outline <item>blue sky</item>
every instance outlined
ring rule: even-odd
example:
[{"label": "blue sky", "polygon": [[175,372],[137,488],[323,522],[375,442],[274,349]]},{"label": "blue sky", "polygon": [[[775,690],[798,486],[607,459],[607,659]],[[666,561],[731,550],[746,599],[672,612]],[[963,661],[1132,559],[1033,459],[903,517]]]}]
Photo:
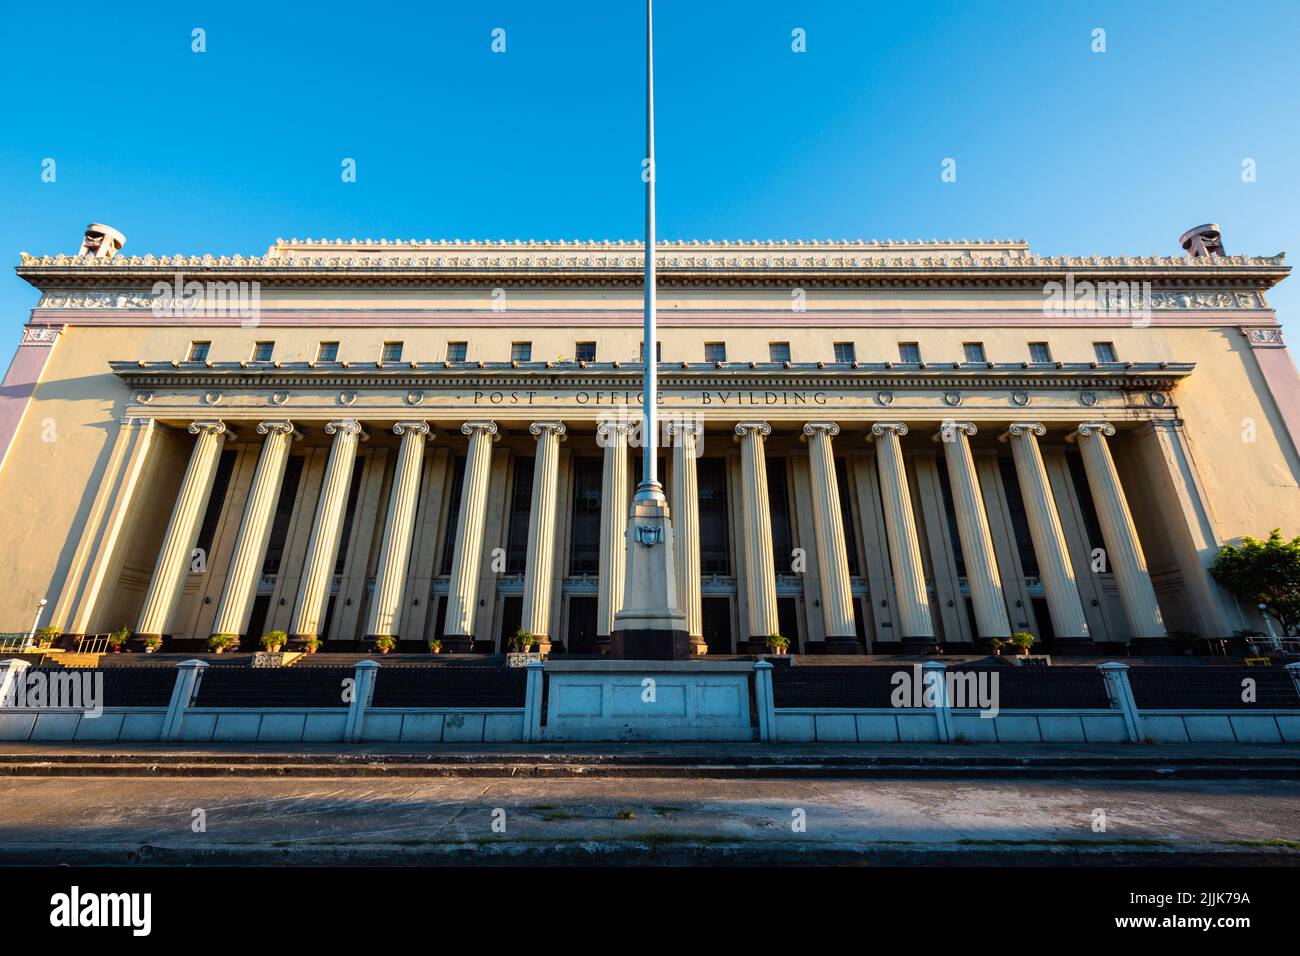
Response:
[{"label": "blue sky", "polygon": [[[1204,221],[1220,222],[1229,254],[1300,251],[1299,3],[1113,3],[659,0],[656,7],[657,127],[660,238],[1024,238],[1041,254],[1175,254],[1181,231]],[[19,253],[75,253],[86,222],[105,221],[128,235],[128,253],[261,254],[276,237],[503,238],[639,238],[642,210],[643,9],[638,0],[592,1],[225,3],[13,4],[0,37],[0,78],[9,94],[0,131],[0,257],[11,266]],[[0,356],[7,362],[36,294],[7,268],[0,277]],[[1285,322],[1300,310],[1300,277],[1270,296]],[[957,182],[940,181],[941,162],[957,160]],[[339,177],[344,157],[357,160],[357,182]],[[506,53],[491,52],[492,29],[506,30]],[[793,29],[806,30],[807,53],[791,52]],[[195,27],[206,30],[207,53],[190,50]],[[41,182],[43,159],[56,160],[57,181]],[[1091,52],[1095,28],[1106,30],[1106,53]],[[1257,181],[1242,183],[1242,160],[1254,159]]]}]

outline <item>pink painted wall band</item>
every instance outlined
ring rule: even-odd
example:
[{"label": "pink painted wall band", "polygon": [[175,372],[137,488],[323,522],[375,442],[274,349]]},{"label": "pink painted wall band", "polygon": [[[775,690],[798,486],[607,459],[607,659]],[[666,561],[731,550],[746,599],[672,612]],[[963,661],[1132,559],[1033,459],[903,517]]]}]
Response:
[{"label": "pink painted wall band", "polygon": [[62,326],[26,326],[23,331],[23,337],[0,388],[0,470],[3,467],[16,434],[62,330]]}]

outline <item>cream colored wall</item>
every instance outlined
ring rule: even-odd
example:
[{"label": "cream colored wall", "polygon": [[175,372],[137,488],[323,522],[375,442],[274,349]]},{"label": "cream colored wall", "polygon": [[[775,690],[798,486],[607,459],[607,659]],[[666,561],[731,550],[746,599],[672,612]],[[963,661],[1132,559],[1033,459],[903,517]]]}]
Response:
[{"label": "cream colored wall", "polygon": [[[445,356],[447,341],[468,341],[470,360],[506,361],[511,340],[532,340],[534,360],[572,357],[574,342],[596,340],[598,360],[635,360],[639,347],[638,298],[626,292],[543,294],[537,291],[511,295],[509,311],[460,320],[456,327],[350,327],[325,321],[312,327],[278,325],[270,312],[256,330],[222,325],[71,326],[60,336],[0,477],[0,500],[7,506],[0,541],[15,564],[9,587],[0,592],[0,630],[29,628],[37,598],[48,597],[52,611],[130,397],[124,385],[106,369],[108,360],[183,360],[193,340],[211,340],[210,358],[215,362],[247,360],[256,341],[274,340],[276,361],[313,360],[320,340],[339,340],[341,360],[374,362],[386,340],[405,342],[404,360],[437,361]],[[789,324],[760,328],[733,326],[720,319],[696,316],[684,327],[686,309],[750,309],[765,304],[783,311],[789,306],[781,289],[743,294],[717,292],[665,293],[664,361],[702,361],[705,341],[724,341],[730,361],[767,361],[769,341],[789,341],[794,361],[831,360],[833,341],[852,341],[860,361],[896,360],[898,341],[919,341],[926,362],[960,362],[963,342],[982,341],[989,361],[1026,361],[1029,341],[1047,341],[1056,361],[1092,361],[1094,341],[1113,341],[1119,360],[1193,362],[1198,368],[1173,394],[1211,506],[1216,535],[1224,541],[1281,527],[1286,534],[1300,534],[1300,464],[1245,340],[1237,328],[1097,327],[895,327],[807,326],[833,321],[816,313],[826,308],[934,308],[959,301],[953,293],[903,292],[868,298],[860,293],[810,291],[808,313],[789,313]],[[173,434],[162,444],[135,529],[126,535],[124,567],[147,574],[170,507],[191,439]],[[539,323],[560,321],[518,312],[524,303],[537,307],[630,309],[621,328],[572,323],[552,328]],[[96,618],[104,628],[131,614],[132,588],[116,594]],[[968,291],[961,301],[984,308],[1026,307],[1025,296],[995,291],[974,303]],[[349,309],[368,301],[389,309],[429,293],[387,293],[346,300]],[[322,307],[342,300],[320,293],[281,294],[274,304]],[[473,305],[475,293],[439,294],[440,306]],[[1136,507],[1147,507],[1130,471],[1121,469]],[[286,546],[286,582],[295,576],[292,535]],[[498,420],[508,421],[508,409],[494,408]],[[376,506],[375,523],[382,524],[383,502]],[[1008,420],[1033,416],[1008,410]],[[306,472],[301,493],[311,495]]]}]

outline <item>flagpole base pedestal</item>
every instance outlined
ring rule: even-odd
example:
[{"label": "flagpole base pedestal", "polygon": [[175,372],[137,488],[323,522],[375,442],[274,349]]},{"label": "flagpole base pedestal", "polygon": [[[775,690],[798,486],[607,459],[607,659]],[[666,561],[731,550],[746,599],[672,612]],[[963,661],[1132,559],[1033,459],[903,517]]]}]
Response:
[{"label": "flagpole base pedestal", "polygon": [[673,535],[667,503],[660,497],[638,498],[633,504],[627,539],[626,586],[623,607],[616,615],[610,645],[610,656],[616,659],[633,660],[685,660],[692,658],[692,643],[687,632],[685,614],[677,606],[676,583],[673,555]]}]

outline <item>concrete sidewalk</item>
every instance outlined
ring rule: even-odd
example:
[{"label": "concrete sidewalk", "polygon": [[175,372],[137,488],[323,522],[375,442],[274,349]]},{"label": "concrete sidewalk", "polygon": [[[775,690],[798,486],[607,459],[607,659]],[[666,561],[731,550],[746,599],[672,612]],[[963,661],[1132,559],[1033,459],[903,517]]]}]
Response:
[{"label": "concrete sidewalk", "polygon": [[532,779],[183,779],[95,778],[25,777],[0,780],[0,864],[491,865],[843,864],[848,865],[1125,864],[1134,866],[1267,864],[1300,865],[1300,784],[1274,781],[929,781],[671,778]]},{"label": "concrete sidewalk", "polygon": [[1300,779],[1300,746],[1219,744],[1177,745],[1113,744],[947,744],[813,745],[596,743],[592,744],[462,744],[438,747],[425,744],[309,744],[288,748],[282,744],[77,744],[7,743],[0,745],[0,776],[305,777],[462,777],[849,778],[960,779],[969,777],[1019,779]]}]

